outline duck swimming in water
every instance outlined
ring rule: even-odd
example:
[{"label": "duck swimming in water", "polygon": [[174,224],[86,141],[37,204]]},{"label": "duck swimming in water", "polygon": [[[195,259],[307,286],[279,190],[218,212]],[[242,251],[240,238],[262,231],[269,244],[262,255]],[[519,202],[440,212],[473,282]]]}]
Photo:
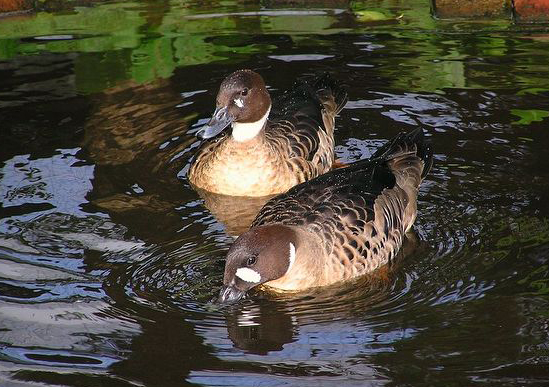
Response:
[{"label": "duck swimming in water", "polygon": [[424,139],[423,130],[419,128],[409,133],[402,133],[376,151],[371,158],[356,162],[345,168],[337,169],[294,187],[287,192],[273,198],[262,208],[249,229],[234,242],[227,254],[222,290],[219,299],[223,302],[236,301],[245,295],[247,291],[260,285],[279,291],[299,291],[346,281],[371,272],[390,261],[400,249],[406,232],[412,227],[417,213],[417,197],[420,184],[431,168],[433,159],[431,145]]},{"label": "duck swimming in water", "polygon": [[[271,99],[262,77],[252,70],[239,70],[226,77],[221,84],[216,101],[216,109],[210,121],[199,131],[198,136],[206,140],[199,149],[189,171],[188,180],[196,187],[210,192],[234,196],[265,196],[281,193],[296,185],[330,170],[334,161],[334,137],[335,117],[347,101],[347,93],[326,75],[309,82],[301,81],[271,104]],[[230,127],[230,133],[223,136],[218,135]]]}]

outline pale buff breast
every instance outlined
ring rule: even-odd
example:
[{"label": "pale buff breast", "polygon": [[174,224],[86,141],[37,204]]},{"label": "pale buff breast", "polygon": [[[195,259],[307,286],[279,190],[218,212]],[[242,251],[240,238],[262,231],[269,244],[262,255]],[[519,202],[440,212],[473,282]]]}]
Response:
[{"label": "pale buff breast", "polygon": [[197,187],[212,192],[235,196],[264,196],[284,192],[298,183],[296,177],[290,172],[279,151],[265,142],[264,138],[260,137],[243,143],[238,142],[228,138],[216,144],[214,148],[207,152],[203,152],[190,169],[189,174],[189,181]]}]

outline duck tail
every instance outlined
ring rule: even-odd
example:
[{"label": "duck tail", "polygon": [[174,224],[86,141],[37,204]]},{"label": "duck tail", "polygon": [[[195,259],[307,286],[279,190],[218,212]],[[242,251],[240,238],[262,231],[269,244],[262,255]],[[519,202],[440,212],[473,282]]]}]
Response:
[{"label": "duck tail", "polygon": [[422,128],[417,128],[409,132],[402,132],[379,149],[372,155],[371,159],[380,159],[391,164],[391,169],[396,170],[400,170],[405,169],[413,164],[411,158],[418,158],[422,160],[423,164],[420,176],[420,181],[423,180],[430,171],[433,163],[433,152],[430,142],[426,139]]},{"label": "duck tail", "polygon": [[324,74],[316,78],[312,81],[311,86],[315,91],[315,93],[318,97],[323,105],[329,109],[333,109],[333,114],[336,115],[341,111],[347,102],[348,96],[344,86],[335,81],[328,73],[324,73]]}]

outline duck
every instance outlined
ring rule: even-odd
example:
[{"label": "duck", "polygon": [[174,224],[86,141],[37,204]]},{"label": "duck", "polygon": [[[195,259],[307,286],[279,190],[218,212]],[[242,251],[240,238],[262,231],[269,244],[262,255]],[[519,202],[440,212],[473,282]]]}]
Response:
[{"label": "duck", "polygon": [[328,171],[334,162],[334,139],[335,117],[342,109],[347,100],[347,92],[327,74],[309,81],[301,79],[273,103],[262,76],[255,71],[244,69],[233,72],[222,81],[216,100],[216,108],[210,120],[196,135],[204,141],[198,149],[189,169],[188,180],[196,188],[215,193],[233,196],[258,197],[280,194],[292,187]]},{"label": "duck", "polygon": [[223,303],[239,301],[251,289],[258,287],[277,292],[297,292],[347,281],[374,271],[393,260],[401,247],[406,234],[410,231],[417,215],[417,198],[420,185],[432,167],[433,159],[432,147],[420,127],[410,132],[403,132],[381,147],[370,157],[331,171],[294,187],[268,201],[260,211],[252,223],[250,229],[238,237],[227,252],[222,288],[218,300]]}]

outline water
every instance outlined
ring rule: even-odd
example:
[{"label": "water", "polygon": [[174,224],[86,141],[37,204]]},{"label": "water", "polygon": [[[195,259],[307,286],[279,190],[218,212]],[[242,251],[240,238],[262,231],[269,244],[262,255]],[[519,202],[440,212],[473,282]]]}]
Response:
[{"label": "water", "polygon": [[[203,2],[98,2],[93,6],[0,19],[0,386],[220,386],[513,385],[541,386],[549,383],[549,95],[549,29],[543,25],[515,26],[511,21],[477,22],[436,20],[430,17],[428,0],[353,2],[353,10],[371,10],[380,20],[358,20],[345,4],[300,8],[272,3]],[[393,135],[421,124],[433,142],[436,164],[421,188],[415,233],[393,266],[353,283],[291,297],[257,294],[237,306],[224,308],[211,302],[221,284],[225,252],[244,225],[222,215],[227,205],[243,210],[254,203],[232,203],[199,196],[184,177],[198,142],[194,135],[212,112],[218,85],[226,74],[240,68],[254,68],[264,76],[273,95],[289,87],[298,76],[328,71],[347,85],[349,101],[337,120],[337,157],[347,162],[366,157]]]}]

